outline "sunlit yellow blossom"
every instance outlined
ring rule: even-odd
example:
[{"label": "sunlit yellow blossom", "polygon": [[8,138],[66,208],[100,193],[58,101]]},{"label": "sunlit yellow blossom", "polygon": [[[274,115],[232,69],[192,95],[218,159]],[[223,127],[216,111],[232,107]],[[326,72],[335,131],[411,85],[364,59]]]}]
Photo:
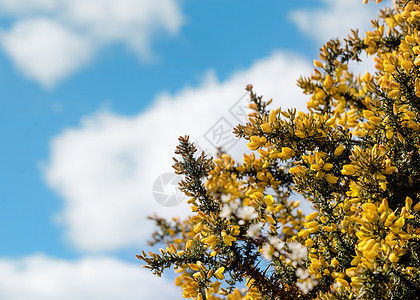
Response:
[{"label": "sunlit yellow blossom", "polygon": [[341,171],[342,174],[345,175],[351,175],[353,174],[355,170],[353,166],[351,165],[344,165],[342,170]]},{"label": "sunlit yellow blossom", "polygon": [[214,271],[214,275],[217,279],[221,280],[225,278],[225,276],[223,274],[225,270],[225,268],[224,267],[220,267],[220,269],[219,267],[215,273]]},{"label": "sunlit yellow blossom", "polygon": [[305,219],[309,221],[315,220],[318,216],[319,214],[320,213],[316,211],[314,212],[313,212],[306,216]]},{"label": "sunlit yellow blossom", "polygon": [[344,145],[340,144],[334,151],[334,155],[338,156],[341,155],[344,149]]},{"label": "sunlit yellow blossom", "polygon": [[227,246],[231,246],[233,241],[236,241],[236,238],[232,236],[227,234],[225,230],[223,230],[221,234],[224,242]]},{"label": "sunlit yellow blossom", "polygon": [[261,124],[260,126],[263,132],[268,133],[270,133],[272,129],[271,124],[267,123],[263,123],[265,124]]},{"label": "sunlit yellow blossom", "polygon": [[[345,40],[332,39],[322,46],[312,72],[298,79],[298,85],[308,100],[306,112],[270,106],[271,99],[255,93],[251,85],[246,86],[252,111],[246,120],[233,129],[235,135],[248,143],[248,150],[238,162],[226,152],[231,145],[225,144],[213,157],[202,154],[183,136],[177,148],[174,169],[183,179],[180,185],[193,212],[191,218],[167,220],[151,216],[159,228],[153,235],[152,246],[164,244],[157,253],[143,253],[139,256],[156,275],[173,265],[177,274],[176,284],[181,287],[184,298],[215,300],[308,299],[324,300],[341,299],[416,299],[419,274],[418,253],[420,205],[419,201],[420,155],[420,78],[419,74],[420,58],[420,4],[416,1],[392,1],[394,9],[383,9],[368,32],[353,31]],[[373,61],[375,70],[359,75],[352,65],[367,56]]]}]

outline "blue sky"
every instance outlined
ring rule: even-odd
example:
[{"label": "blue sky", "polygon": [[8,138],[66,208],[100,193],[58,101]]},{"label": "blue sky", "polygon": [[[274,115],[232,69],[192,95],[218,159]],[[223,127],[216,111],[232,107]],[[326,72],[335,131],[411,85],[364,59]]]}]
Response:
[{"label": "blue sky", "polygon": [[[359,27],[368,28],[369,20],[376,15],[378,7],[372,3],[364,7],[358,0],[280,1],[248,1],[104,0],[0,0],[0,137],[3,142],[1,150],[0,237],[3,242],[0,248],[0,299],[148,299],[164,285],[167,293],[171,292],[172,281],[157,280],[141,268],[134,255],[144,248],[153,226],[144,217],[155,212],[165,216],[184,215],[190,211],[185,202],[170,208],[159,205],[153,198],[152,187],[154,180],[171,169],[171,157],[178,135],[190,134],[195,141],[210,153],[215,150],[205,136],[221,118],[235,124],[231,108],[243,104],[244,86],[252,82],[258,91],[275,100],[276,106],[305,108],[305,99],[294,84],[299,75],[309,75],[320,46],[330,37],[343,36],[350,28]],[[245,148],[240,143],[230,149],[238,158]],[[160,293],[156,299],[164,299],[170,294]]]}]

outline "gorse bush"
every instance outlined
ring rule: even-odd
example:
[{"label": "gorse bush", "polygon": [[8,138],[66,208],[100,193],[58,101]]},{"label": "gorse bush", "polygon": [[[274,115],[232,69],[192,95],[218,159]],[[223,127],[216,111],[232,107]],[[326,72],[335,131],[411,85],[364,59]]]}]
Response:
[{"label": "gorse bush", "polygon": [[[152,245],[163,243],[166,248],[154,253],[138,255],[154,273],[160,276],[164,269],[173,267],[179,275],[175,281],[182,289],[184,298],[209,299],[420,299],[420,1],[394,1],[394,7],[381,10],[377,20],[372,21],[373,29],[361,37],[355,30],[343,41],[331,40],[322,47],[312,76],[298,79],[298,85],[308,97],[308,113],[272,108],[248,86],[251,112],[247,125],[239,125],[233,130],[238,137],[247,140],[250,153],[244,155],[243,162],[235,161],[226,153],[221,152],[216,158],[207,158],[203,153],[199,156],[187,137],[181,137],[174,166],[176,173],[185,176],[179,188],[189,197],[193,215],[186,220],[165,220],[154,216],[158,229],[153,235]],[[355,76],[347,70],[349,61],[359,61],[366,54],[376,62],[375,72]],[[314,211],[305,217],[299,208],[299,201],[290,201],[292,192],[312,203]]]}]

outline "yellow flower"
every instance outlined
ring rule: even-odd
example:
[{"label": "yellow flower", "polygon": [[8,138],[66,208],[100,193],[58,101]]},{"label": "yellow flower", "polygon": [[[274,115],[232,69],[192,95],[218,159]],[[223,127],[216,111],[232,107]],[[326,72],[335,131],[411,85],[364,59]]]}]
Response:
[{"label": "yellow flower", "polygon": [[288,147],[282,147],[281,158],[284,160],[289,159],[295,155],[295,151],[292,149]]},{"label": "yellow flower", "polygon": [[223,238],[224,243],[228,246],[231,246],[233,241],[236,241],[236,238],[227,234],[225,230],[222,230],[221,234]]},{"label": "yellow flower", "polygon": [[337,156],[341,155],[344,150],[344,145],[341,144],[335,149],[334,154],[336,156]]},{"label": "yellow flower", "polygon": [[269,117],[269,121],[270,123],[274,123],[276,121],[277,117],[277,112],[276,110],[272,110],[270,113]]},{"label": "yellow flower", "polygon": [[221,282],[217,281],[211,284],[210,285],[212,289],[213,293],[217,293],[219,291],[221,284]]},{"label": "yellow flower", "polygon": [[339,261],[335,258],[333,258],[333,261],[332,259],[331,264],[335,267],[337,267],[339,265]]},{"label": "yellow flower", "polygon": [[333,117],[332,117],[326,121],[325,125],[328,127],[330,127],[335,124],[336,120],[336,116],[335,116]]},{"label": "yellow flower", "polygon": [[363,110],[363,116],[367,119],[369,119],[374,116],[374,113],[372,111],[368,110]]},{"label": "yellow flower", "polygon": [[396,220],[398,221],[395,221],[394,226],[398,227],[400,229],[404,226],[405,222],[405,219],[402,217],[401,217]]},{"label": "yellow flower", "polygon": [[201,242],[205,244],[207,246],[211,248],[209,249],[214,249],[216,247],[218,240],[216,236],[212,235],[211,236],[201,239]]},{"label": "yellow flower", "polygon": [[413,202],[411,198],[407,196],[405,200],[405,207],[407,211],[410,211],[411,210],[411,206]]},{"label": "yellow flower", "polygon": [[395,67],[393,65],[389,64],[384,64],[384,68],[385,72],[390,73],[396,72],[395,71]]},{"label": "yellow flower", "polygon": [[268,222],[271,224],[275,224],[275,220],[269,215],[268,214],[265,218],[267,221]]},{"label": "yellow flower", "polygon": [[314,65],[315,66],[319,68],[323,68],[324,66],[320,61],[316,60],[313,61]]},{"label": "yellow flower", "polygon": [[342,170],[341,171],[342,174],[345,175],[353,175],[353,174],[355,170],[354,166],[352,165],[344,165]]},{"label": "yellow flower", "polygon": [[264,201],[267,206],[271,206],[274,202],[273,196],[271,195],[267,195],[264,200]]},{"label": "yellow flower", "polygon": [[327,232],[332,232],[333,230],[334,229],[330,226],[323,226],[323,230]]},{"label": "yellow flower", "polygon": [[312,164],[311,166],[311,170],[315,171],[319,171],[320,170],[322,166],[319,164]]},{"label": "yellow flower", "polygon": [[334,82],[331,76],[329,75],[327,75],[326,74],[325,79],[323,83],[324,88],[327,90],[329,90],[332,86]]},{"label": "yellow flower", "polygon": [[322,168],[324,171],[329,171],[333,168],[333,164],[329,163],[325,163]]},{"label": "yellow flower", "polygon": [[289,173],[290,173],[295,176],[304,174],[306,172],[306,168],[302,166],[298,165],[294,167],[292,167],[289,169]]},{"label": "yellow flower", "polygon": [[265,145],[267,141],[266,137],[251,136],[251,141],[247,144],[249,149],[251,150],[255,150]]},{"label": "yellow flower", "polygon": [[398,262],[399,258],[397,253],[393,252],[389,255],[389,259],[390,261],[395,263]]},{"label": "yellow flower", "polygon": [[311,221],[315,220],[318,216],[319,214],[319,212],[315,211],[317,212],[313,212],[305,217],[306,220]]},{"label": "yellow flower", "polygon": [[338,179],[339,178],[335,176],[330,174],[327,174],[325,177],[328,182],[332,184],[333,184],[337,183]]},{"label": "yellow flower", "polygon": [[219,270],[218,268],[214,274],[215,277],[220,280],[224,279],[226,277],[223,274],[225,270],[225,268],[224,267],[220,267]]},{"label": "yellow flower", "polygon": [[345,280],[341,278],[337,277],[339,278],[336,278],[336,282],[342,286],[345,287],[349,287],[349,283]]},{"label": "yellow flower", "polygon": [[271,124],[267,123],[263,123],[265,124],[261,124],[260,127],[261,128],[263,132],[268,133],[270,133],[272,130]]},{"label": "yellow flower", "polygon": [[370,121],[376,125],[380,124],[382,122],[382,118],[374,116],[375,117],[372,117],[368,120]]},{"label": "yellow flower", "polygon": [[309,240],[308,238],[305,242],[305,246],[307,247],[310,247],[314,245],[314,241],[313,240],[309,238]]},{"label": "yellow flower", "polygon": [[187,249],[191,249],[191,248],[193,244],[193,240],[188,240],[185,247]]},{"label": "yellow flower", "polygon": [[316,221],[310,221],[312,222],[304,223],[304,226],[307,228],[314,228],[319,226],[318,222]]},{"label": "yellow flower", "polygon": [[301,238],[305,238],[309,236],[310,233],[308,229],[302,229],[304,230],[300,230],[298,233],[298,236]]}]

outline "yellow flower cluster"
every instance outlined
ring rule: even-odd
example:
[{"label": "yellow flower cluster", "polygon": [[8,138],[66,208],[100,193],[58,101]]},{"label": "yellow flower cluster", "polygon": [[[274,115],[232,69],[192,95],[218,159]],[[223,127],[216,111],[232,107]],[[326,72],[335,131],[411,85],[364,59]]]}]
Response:
[{"label": "yellow flower cluster", "polygon": [[[159,220],[162,233],[154,236],[160,241],[169,236],[167,247],[158,254],[141,255],[156,274],[169,265],[174,265],[179,273],[176,283],[181,287],[185,298],[206,299],[413,299],[420,291],[420,129],[420,36],[418,30],[420,15],[420,1],[395,1],[395,8],[382,10],[379,20],[372,21],[373,29],[360,39],[356,31],[343,43],[333,39],[322,47],[313,74],[307,78],[300,78],[298,84],[308,96],[308,113],[270,108],[249,88],[252,112],[246,125],[238,125],[234,133],[248,141],[249,153],[244,154],[243,161],[236,161],[226,153],[221,153],[212,161],[203,184],[190,176],[183,184],[194,215],[185,222],[176,221],[173,227]],[[361,76],[354,76],[349,69],[351,60],[358,60],[363,52],[376,62],[375,69]],[[304,217],[298,200],[290,198],[295,192],[312,204],[313,210]],[[204,169],[200,164],[195,169],[188,159],[188,168],[176,168],[181,174]],[[231,284],[246,281],[245,287]]]}]

